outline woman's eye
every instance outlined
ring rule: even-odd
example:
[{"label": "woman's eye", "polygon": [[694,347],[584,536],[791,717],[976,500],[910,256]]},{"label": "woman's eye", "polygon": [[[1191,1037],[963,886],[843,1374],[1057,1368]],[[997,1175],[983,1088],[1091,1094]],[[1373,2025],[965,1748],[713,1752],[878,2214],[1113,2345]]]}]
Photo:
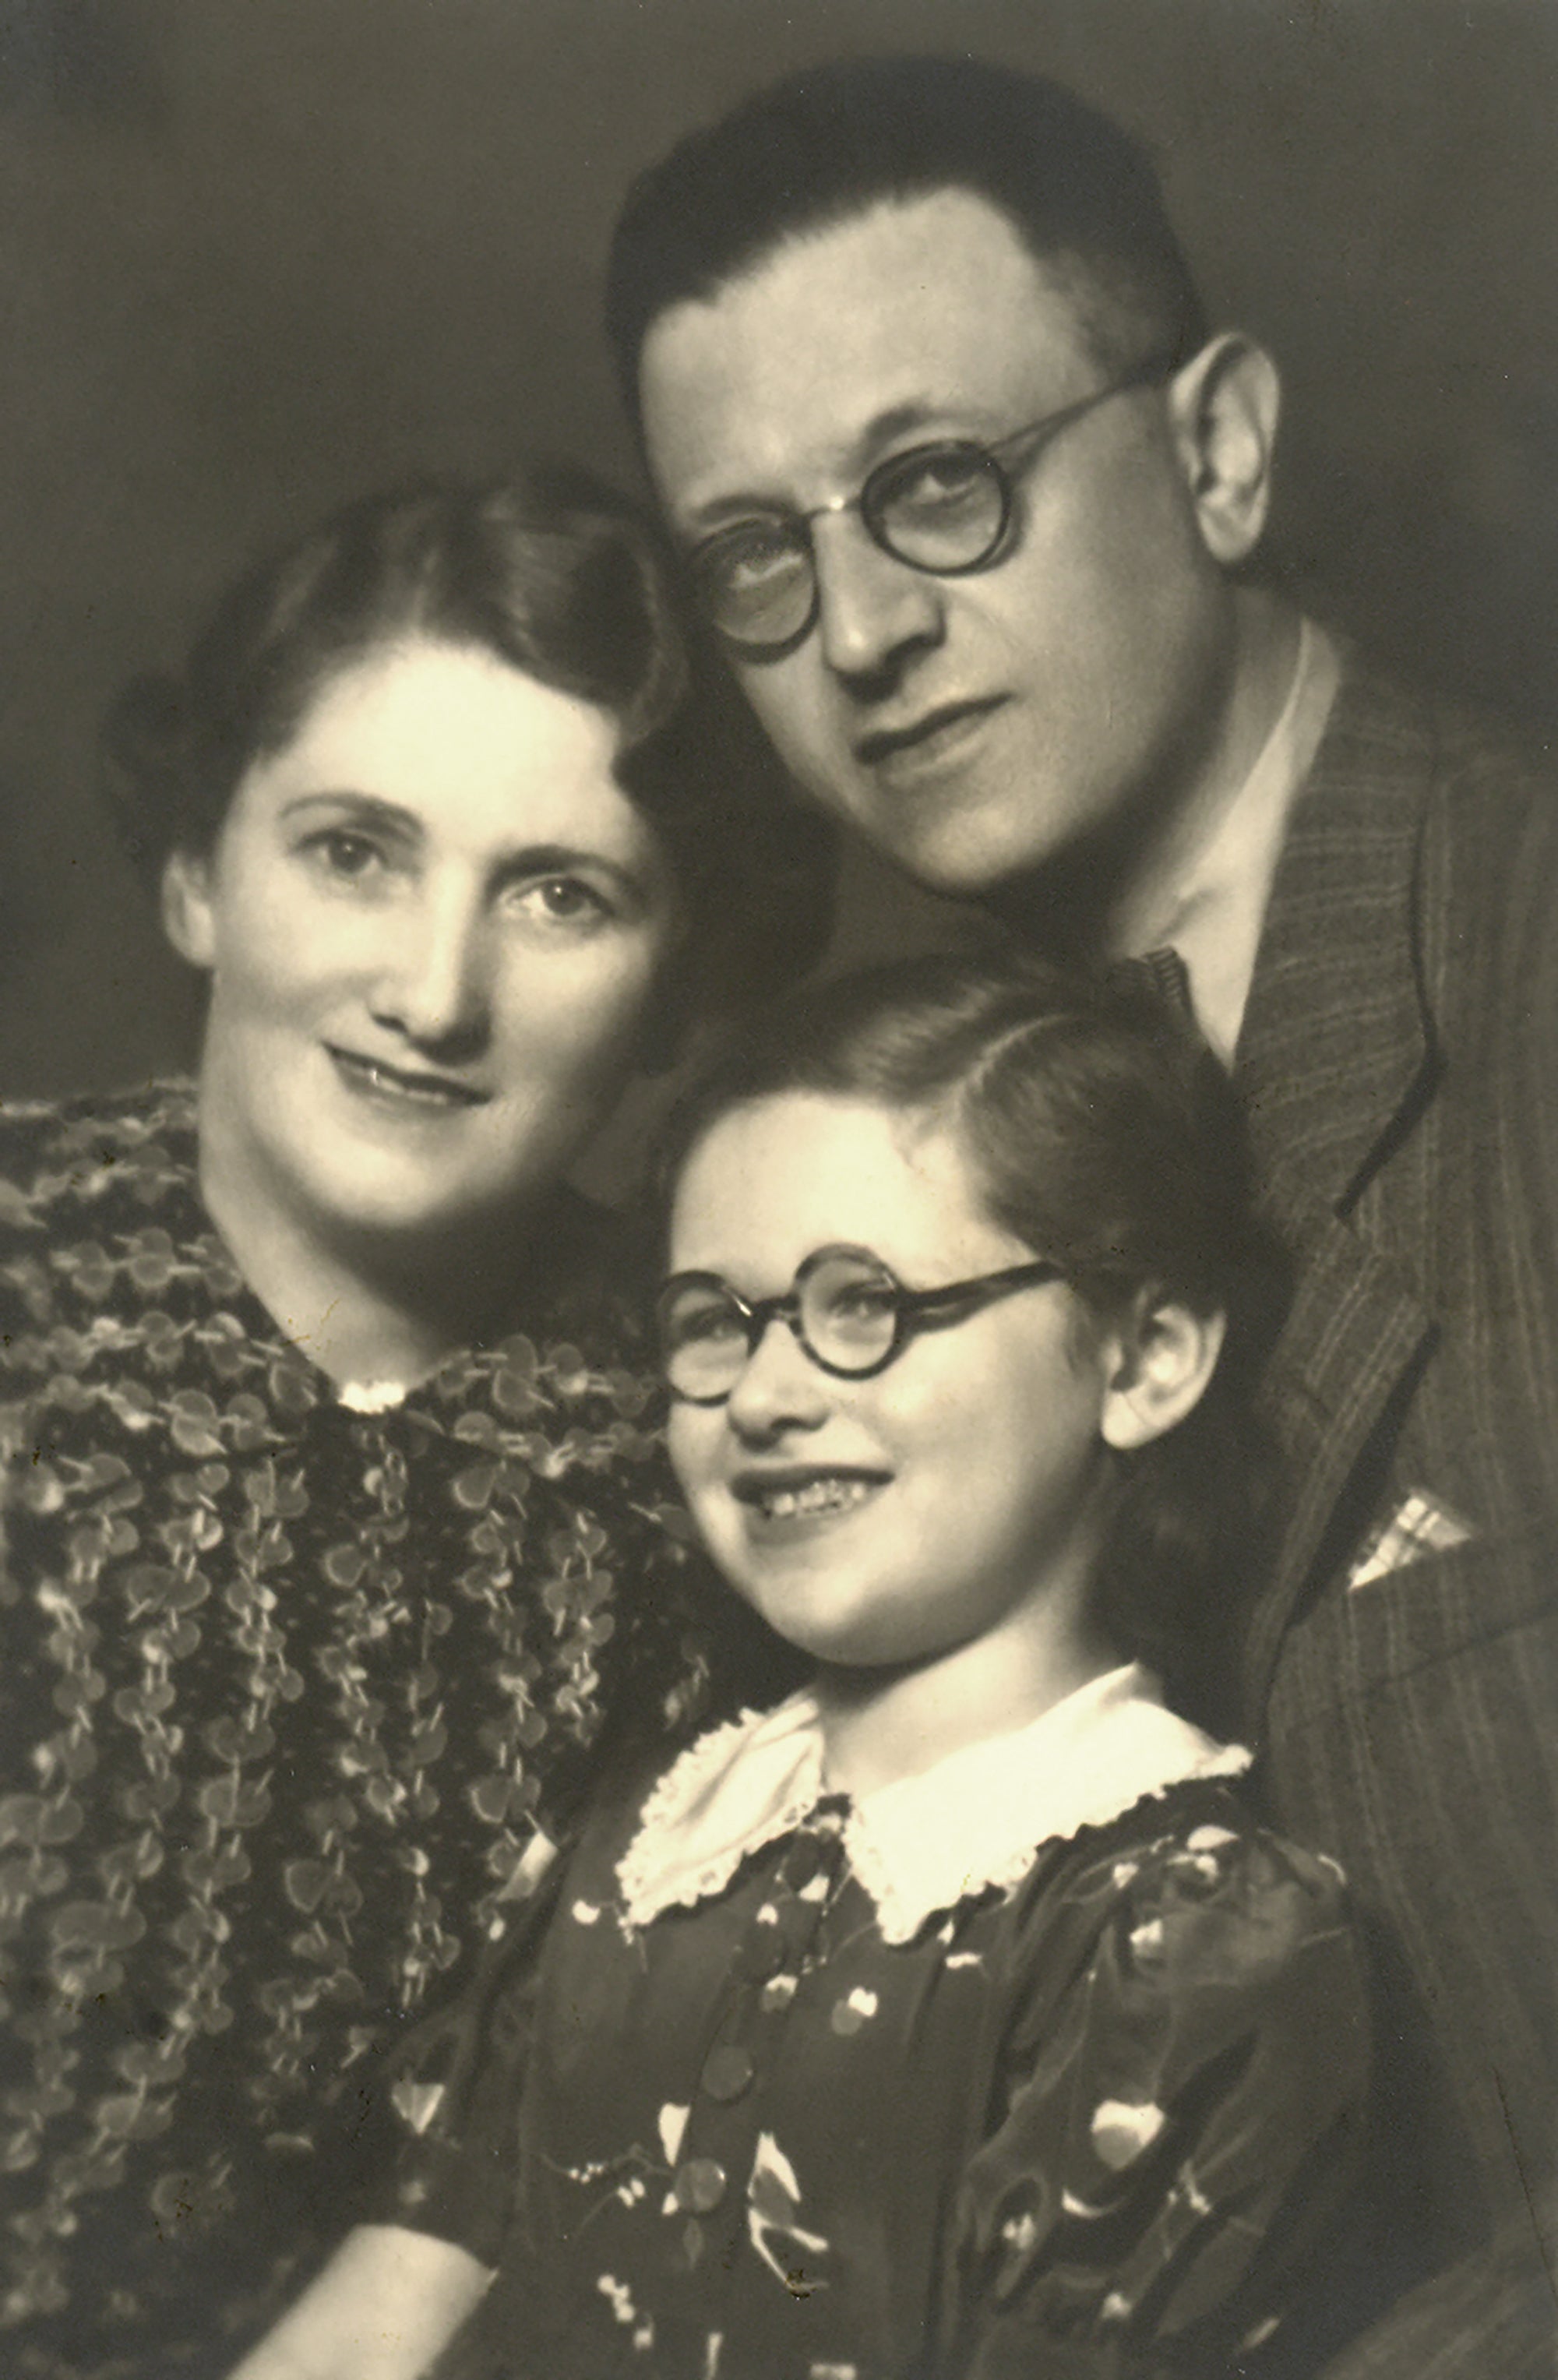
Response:
[{"label": "woman's eye", "polygon": [[573,877],[556,877],[533,880],[517,890],[517,905],[529,917],[561,925],[589,925],[603,921],[615,913],[603,892],[583,880]]},{"label": "woman's eye", "polygon": [[353,880],[361,880],[383,863],[383,853],[371,837],[355,831],[344,829],[328,829],[310,837],[305,847],[330,875]]}]

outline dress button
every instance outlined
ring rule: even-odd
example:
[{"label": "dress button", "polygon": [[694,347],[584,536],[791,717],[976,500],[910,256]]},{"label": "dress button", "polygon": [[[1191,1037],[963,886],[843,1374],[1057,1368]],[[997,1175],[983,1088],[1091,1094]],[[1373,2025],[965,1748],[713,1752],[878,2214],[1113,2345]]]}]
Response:
[{"label": "dress button", "polygon": [[726,2175],[722,2166],[713,2158],[699,2157],[687,2160],[676,2171],[673,2186],[673,2193],[676,2203],[684,2211],[699,2215],[710,2213],[720,2204],[726,2187]]},{"label": "dress button", "polygon": [[749,2051],[737,2045],[715,2046],[705,2061],[700,2078],[702,2090],[716,2101],[726,2103],[736,2101],[746,2091],[753,2079],[754,2062]]},{"label": "dress button", "polygon": [[736,1959],[737,1969],[747,1979],[761,1983],[775,1975],[785,1965],[786,1947],[783,1933],[775,1918],[759,1918],[750,1927],[739,1947]]}]

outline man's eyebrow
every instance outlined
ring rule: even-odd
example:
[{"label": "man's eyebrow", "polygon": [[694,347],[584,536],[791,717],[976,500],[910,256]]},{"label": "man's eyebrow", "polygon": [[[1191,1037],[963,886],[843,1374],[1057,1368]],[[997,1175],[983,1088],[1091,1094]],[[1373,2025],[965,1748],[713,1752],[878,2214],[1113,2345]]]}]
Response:
[{"label": "man's eyebrow", "polygon": [[[871,417],[856,433],[846,461],[841,465],[841,473],[858,475],[870,469],[877,450],[909,432],[925,431],[931,423],[964,408],[948,401],[927,398],[903,401]],[[686,526],[689,530],[709,534],[727,523],[757,516],[791,514],[797,508],[780,496],[746,492],[720,492],[694,504],[688,510]]]}]

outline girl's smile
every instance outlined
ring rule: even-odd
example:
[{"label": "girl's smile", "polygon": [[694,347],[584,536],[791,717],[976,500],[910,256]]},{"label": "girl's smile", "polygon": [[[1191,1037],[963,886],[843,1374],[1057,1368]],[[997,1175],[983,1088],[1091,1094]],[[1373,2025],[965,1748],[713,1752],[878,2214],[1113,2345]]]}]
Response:
[{"label": "girl's smile", "polygon": [[890,1479],[890,1474],[821,1468],[803,1465],[787,1465],[736,1474],[731,1480],[731,1494],[749,1510],[750,1528],[769,1536],[783,1528],[804,1530],[825,1525],[870,1502]]}]

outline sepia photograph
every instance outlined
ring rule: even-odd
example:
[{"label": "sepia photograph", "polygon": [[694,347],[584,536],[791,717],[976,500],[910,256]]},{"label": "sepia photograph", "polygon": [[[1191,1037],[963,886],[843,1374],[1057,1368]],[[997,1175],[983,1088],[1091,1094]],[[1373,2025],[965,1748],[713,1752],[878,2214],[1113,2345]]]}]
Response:
[{"label": "sepia photograph", "polygon": [[1558,2317],[1558,0],[0,0],[0,2374],[40,2380],[1553,2380]]}]

